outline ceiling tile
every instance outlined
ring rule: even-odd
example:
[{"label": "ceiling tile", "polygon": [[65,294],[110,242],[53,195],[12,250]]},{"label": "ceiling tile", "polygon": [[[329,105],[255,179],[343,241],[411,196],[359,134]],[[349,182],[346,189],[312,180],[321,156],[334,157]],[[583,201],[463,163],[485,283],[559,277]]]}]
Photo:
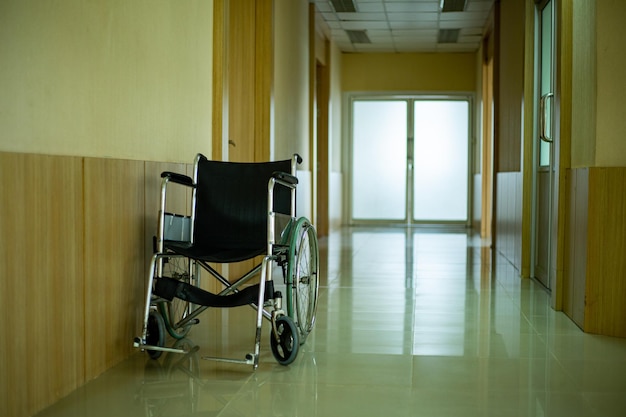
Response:
[{"label": "ceiling tile", "polygon": [[356,7],[358,12],[384,12],[385,10],[384,6],[383,6],[382,2],[373,2],[371,3],[359,3]]},{"label": "ceiling tile", "polygon": [[439,1],[417,2],[409,2],[403,1],[401,2],[393,2],[385,3],[385,8],[387,12],[439,12]]},{"label": "ceiling tile", "polygon": [[385,21],[376,22],[356,21],[342,21],[341,24],[342,28],[348,30],[358,30],[379,29],[388,29],[388,23]]},{"label": "ceiling tile", "polygon": [[383,13],[337,13],[338,20],[347,21],[385,21],[388,17]]},{"label": "ceiling tile", "polygon": [[439,27],[443,29],[457,29],[470,28],[474,28],[483,27],[483,22],[479,21],[453,20],[455,21],[440,21]]},{"label": "ceiling tile", "polygon": [[389,26],[393,29],[434,29],[438,28],[437,22],[429,21],[425,22],[399,21],[390,21]]},{"label": "ceiling tile", "polygon": [[393,29],[391,33],[395,36],[412,37],[428,36],[432,35],[436,36],[438,32],[438,29]]},{"label": "ceiling tile", "polygon": [[443,21],[463,21],[467,20],[474,21],[480,21],[484,22],[487,16],[487,12],[449,12],[447,13],[441,13],[439,18]]},{"label": "ceiling tile", "polygon": [[[490,15],[494,0],[468,0],[464,12],[440,13],[440,0],[354,0],[357,13],[335,13],[329,0],[314,0],[318,12],[317,16],[323,18],[325,30],[334,41],[341,51],[365,53],[370,52],[457,52],[476,51],[480,45],[485,24]],[[439,29],[460,29],[459,42],[450,44],[437,44]],[[345,30],[366,30],[372,44],[351,44]]]},{"label": "ceiling tile", "polygon": [[439,18],[439,13],[387,13],[387,16],[390,21],[417,21],[415,22],[424,21],[437,21]]}]

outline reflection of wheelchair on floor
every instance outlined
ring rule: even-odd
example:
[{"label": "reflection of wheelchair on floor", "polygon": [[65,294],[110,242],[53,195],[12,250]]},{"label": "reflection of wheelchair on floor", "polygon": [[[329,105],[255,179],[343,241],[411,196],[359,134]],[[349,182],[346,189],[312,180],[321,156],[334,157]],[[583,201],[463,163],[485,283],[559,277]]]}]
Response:
[{"label": "reflection of wheelchair on floor", "polygon": [[[318,416],[317,367],[314,353],[304,350],[299,353],[299,365],[294,368],[285,368],[285,372],[272,373],[273,384],[263,377],[257,378],[258,374],[229,373],[229,378],[225,379],[218,375],[205,375],[200,371],[199,348],[186,337],[175,342],[174,348],[184,349],[187,353],[183,354],[169,352],[157,360],[148,359],[145,364],[144,375],[135,397],[141,404],[146,417],[179,417],[238,416],[245,417],[253,415],[294,416]],[[276,389],[273,385],[280,387]]]},{"label": "reflection of wheelchair on floor", "polygon": [[174,348],[183,349],[188,353],[182,355],[175,353],[168,353],[162,363],[158,361],[149,360],[145,365],[144,379],[137,397],[143,402],[146,417],[169,416],[191,416],[197,414],[199,392],[202,385],[200,378],[198,355],[198,347],[187,339],[181,339],[174,344]]},{"label": "reflection of wheelchair on floor", "polygon": [[[177,340],[185,337],[191,326],[198,323],[197,316],[209,307],[230,307],[250,305],[257,309],[254,351],[242,359],[211,358],[222,361],[258,365],[262,322],[264,317],[271,321],[270,347],[279,364],[287,365],[296,359],[298,349],[312,329],[315,319],[319,281],[318,272],[319,266],[317,237],[313,225],[304,217],[296,218],[295,209],[297,179],[296,166],[302,159],[296,154],[292,160],[261,163],[239,163],[212,161],[200,154],[195,158],[193,178],[170,172],[163,172],[156,250],[151,262],[142,333],[134,342],[134,346],[148,351],[151,357],[158,358],[163,351],[183,353],[184,349],[164,348],[166,331]],[[190,190],[190,213],[166,213],[167,189],[173,183]],[[209,264],[226,264],[255,258],[264,254],[262,261],[250,271],[233,282]],[[200,288],[200,267],[206,271],[225,287],[220,293],[214,294]],[[274,289],[272,271],[274,263],[282,268],[286,289],[284,310],[280,291]],[[248,285],[249,281],[260,273],[258,284]]]}]

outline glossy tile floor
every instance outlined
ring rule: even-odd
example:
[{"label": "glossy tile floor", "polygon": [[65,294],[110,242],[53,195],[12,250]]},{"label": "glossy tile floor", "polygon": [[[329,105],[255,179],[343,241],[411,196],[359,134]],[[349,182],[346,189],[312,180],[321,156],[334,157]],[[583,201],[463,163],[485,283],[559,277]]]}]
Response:
[{"label": "glossy tile floor", "polygon": [[41,413],[40,417],[107,416],[302,416],[337,417],[496,416],[605,417],[626,415],[626,340],[584,334],[564,314],[550,310],[548,294],[531,280],[520,280],[508,261],[498,257],[492,267],[490,250],[480,240],[463,233],[397,229],[344,229],[319,242],[323,276],[316,328],[302,348],[295,363],[285,368],[275,362],[269,348],[266,325],[260,368],[254,373],[250,367],[201,360],[202,355],[243,356],[252,349],[254,312],[247,307],[230,310],[210,310],[188,336],[200,350],[187,356],[169,354],[154,362],[139,352]]}]

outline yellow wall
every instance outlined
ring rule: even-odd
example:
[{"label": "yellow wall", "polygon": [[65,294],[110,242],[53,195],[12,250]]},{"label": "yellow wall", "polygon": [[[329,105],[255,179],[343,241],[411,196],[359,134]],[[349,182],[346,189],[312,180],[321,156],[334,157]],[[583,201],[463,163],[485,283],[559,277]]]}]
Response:
[{"label": "yellow wall", "polygon": [[210,154],[211,144],[212,46],[212,0],[164,0],[156,2],[149,0],[114,0],[91,2],[80,0],[41,1],[21,0],[3,0],[0,4],[0,86],[0,151],[171,161],[190,161],[199,150]]},{"label": "yellow wall", "polygon": [[571,168],[567,174],[567,190],[569,194],[563,201],[567,211],[564,235],[563,311],[587,332],[611,336],[626,337],[626,316],[624,307],[626,266],[622,255],[626,242],[626,206],[623,199],[626,186],[626,122],[623,117],[623,99],[626,88],[623,78],[623,68],[626,63],[626,53],[622,50],[621,41],[626,34],[623,22],[626,15],[626,5],[623,1],[609,0],[580,2],[569,0],[573,11],[572,49],[573,53],[572,76],[572,91]]},{"label": "yellow wall", "polygon": [[626,27],[623,23],[626,16],[626,3],[618,0],[595,1],[583,2],[573,1],[573,57],[572,74],[573,78],[571,160],[571,167],[617,167],[626,166],[626,120],[623,116],[623,101],[626,94],[626,83],[624,82],[623,69],[626,64],[626,54],[619,40],[626,38]]},{"label": "yellow wall", "polygon": [[329,108],[329,166],[330,170],[329,187],[329,223],[331,228],[337,228],[342,224],[343,218],[343,207],[342,203],[344,194],[343,190],[342,157],[342,104],[341,93],[342,89],[341,70],[341,64],[342,60],[341,52],[335,44],[330,42],[330,60],[331,64],[330,85]]},{"label": "yellow wall", "polygon": [[624,22],[626,15],[626,2],[619,0],[596,0],[596,16],[598,24],[596,26],[597,87],[596,144],[596,166],[626,166],[626,117],[624,117],[624,99],[626,95],[626,83],[624,79],[624,68],[626,64],[626,52],[621,41],[626,39],[626,26]]},{"label": "yellow wall", "polygon": [[184,164],[164,164],[160,161],[191,163],[197,151],[211,155],[213,0],[108,0],[104,1],[60,0],[54,1],[0,0],[0,173],[0,278],[19,276],[17,280],[0,279],[0,313],[19,312],[16,317],[0,326],[1,334],[12,336],[0,342],[0,415],[31,416],[133,353],[132,339],[140,330],[140,310],[143,303],[147,261],[154,225],[150,213],[156,213],[157,177],[163,169],[186,168]]},{"label": "yellow wall", "polygon": [[342,75],[342,91],[431,91],[435,92],[450,91],[475,91],[475,53],[442,54],[424,53],[422,54],[343,54],[341,67]]},{"label": "yellow wall", "polygon": [[594,166],[596,153],[595,144],[596,114],[596,61],[590,58],[596,56],[596,35],[595,2],[591,1],[582,2],[570,0],[572,5],[573,30],[572,35],[572,85],[576,87],[572,89],[571,167],[585,167]]},{"label": "yellow wall", "polygon": [[310,169],[309,140],[309,55],[308,2],[304,0],[275,0],[274,9],[274,39],[275,43],[274,74],[274,149],[272,157],[276,159],[287,159],[297,152],[303,157],[303,164],[299,169]]},{"label": "yellow wall", "polygon": [[342,123],[342,103],[341,98],[342,86],[341,73],[342,57],[341,52],[337,46],[331,42],[330,45],[330,56],[331,68],[329,116],[330,154],[330,168],[332,172],[341,172],[341,153],[342,149],[341,145]]}]

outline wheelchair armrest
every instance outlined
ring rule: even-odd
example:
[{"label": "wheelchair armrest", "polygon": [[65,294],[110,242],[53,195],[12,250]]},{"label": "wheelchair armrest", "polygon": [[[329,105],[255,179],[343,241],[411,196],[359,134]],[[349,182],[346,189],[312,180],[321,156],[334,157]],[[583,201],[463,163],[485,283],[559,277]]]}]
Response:
[{"label": "wheelchair armrest", "polygon": [[180,184],[193,187],[193,182],[192,178],[186,175],[176,173],[167,171],[161,173],[161,178],[166,178],[170,181]]},{"label": "wheelchair armrest", "polygon": [[271,176],[277,180],[281,181],[290,185],[297,185],[298,183],[298,178],[288,173],[284,172],[277,171],[272,174],[273,175]]}]

